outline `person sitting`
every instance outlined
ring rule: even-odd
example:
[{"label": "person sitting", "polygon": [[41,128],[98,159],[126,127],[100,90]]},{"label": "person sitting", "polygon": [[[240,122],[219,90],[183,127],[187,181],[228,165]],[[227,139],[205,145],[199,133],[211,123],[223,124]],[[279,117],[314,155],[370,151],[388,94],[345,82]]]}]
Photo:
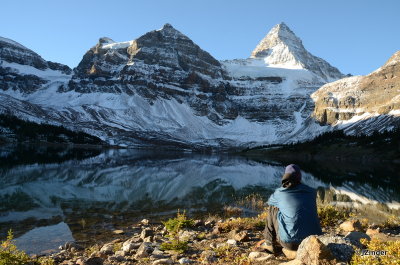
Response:
[{"label": "person sitting", "polygon": [[264,234],[265,240],[260,241],[257,245],[262,248],[272,253],[277,254],[282,247],[291,250],[297,250],[302,240],[311,235],[317,235],[322,234],[322,231],[317,213],[316,198],[316,190],[308,186],[301,183],[301,172],[299,166],[292,164],[285,167],[285,173],[282,178],[282,187],[275,190],[268,200],[269,207]]}]

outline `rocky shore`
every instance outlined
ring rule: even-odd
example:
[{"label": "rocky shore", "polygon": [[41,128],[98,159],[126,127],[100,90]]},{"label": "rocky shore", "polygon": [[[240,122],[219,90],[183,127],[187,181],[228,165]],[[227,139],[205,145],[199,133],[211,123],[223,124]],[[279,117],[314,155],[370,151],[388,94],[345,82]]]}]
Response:
[{"label": "rocky shore", "polygon": [[[146,219],[126,229],[114,231],[115,237],[108,242],[90,246],[85,248],[76,243],[66,243],[59,252],[48,257],[52,264],[69,265],[116,265],[149,264],[153,265],[164,264],[303,264],[357,264],[365,251],[384,251],[367,258],[389,258],[393,261],[400,258],[397,250],[385,249],[368,249],[369,242],[383,242],[382,248],[386,248],[385,242],[392,242],[396,248],[400,248],[400,230],[398,225],[388,229],[378,226],[364,223],[356,219],[343,220],[332,226],[323,226],[324,234],[319,236],[311,236],[303,240],[297,252],[283,249],[281,253],[274,255],[255,248],[255,244],[263,238],[263,215],[251,218],[232,218],[221,220],[195,220],[189,219],[183,214],[178,213],[178,217],[163,223],[154,223]],[[378,262],[369,264],[387,264]]]}]

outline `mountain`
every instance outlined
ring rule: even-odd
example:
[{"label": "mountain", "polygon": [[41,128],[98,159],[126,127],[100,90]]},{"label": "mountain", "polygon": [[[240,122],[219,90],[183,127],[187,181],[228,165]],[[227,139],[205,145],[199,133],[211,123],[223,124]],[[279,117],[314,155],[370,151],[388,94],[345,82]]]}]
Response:
[{"label": "mountain", "polygon": [[[112,144],[131,147],[161,145],[185,148],[240,148],[265,144],[292,142],[317,135],[322,127],[309,118],[315,106],[310,95],[329,80],[343,77],[341,73],[322,60],[309,54],[303,47],[299,38],[284,24],[277,25],[263,40],[275,40],[276,46],[285,46],[299,67],[281,67],[289,61],[276,61],[273,65],[266,49],[276,49],[262,42],[256,49],[252,58],[227,61],[218,61],[183,34],[167,23],[160,29],[149,32],[134,40],[119,43],[105,37],[86,52],[78,66],[72,72],[65,68],[56,68],[36,54],[19,44],[9,40],[6,45],[22,52],[16,52],[11,56],[7,55],[7,47],[2,49],[0,71],[7,71],[1,75],[2,81],[8,78],[10,72],[26,78],[16,87],[13,82],[1,87],[0,100],[0,112],[35,122],[59,125],[72,130],[86,132]],[[43,65],[30,63],[28,54]],[[42,80],[40,84],[32,85],[33,81]]]},{"label": "mountain", "polygon": [[57,63],[46,61],[36,53],[16,42],[9,39],[0,37],[0,90],[17,90],[23,93],[31,93],[42,88],[55,78],[62,78],[70,75],[72,71],[68,66]]},{"label": "mountain", "polygon": [[356,76],[342,79],[325,85],[311,95],[315,103],[315,109],[312,116],[322,124],[327,124],[344,130],[349,134],[370,134],[376,131],[382,131],[389,130],[400,127],[400,51],[398,51],[380,68],[366,76]]},{"label": "mountain", "polygon": [[301,39],[297,37],[285,23],[280,23],[271,29],[264,39],[263,38],[251,54],[251,58],[258,58],[264,60],[267,65],[291,69],[307,69],[323,78],[327,82],[339,79],[343,77],[343,75],[337,68],[333,67],[328,63],[322,59],[313,55],[306,50],[303,45]]}]

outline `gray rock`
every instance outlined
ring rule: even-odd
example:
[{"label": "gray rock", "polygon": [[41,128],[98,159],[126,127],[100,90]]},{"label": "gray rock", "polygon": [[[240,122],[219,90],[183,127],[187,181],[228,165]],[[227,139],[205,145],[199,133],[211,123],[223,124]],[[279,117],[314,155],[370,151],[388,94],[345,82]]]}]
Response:
[{"label": "gray rock", "polygon": [[228,239],[226,243],[229,245],[236,246],[237,245],[237,241],[233,239],[229,239],[229,241]]},{"label": "gray rock", "polygon": [[201,253],[201,255],[202,263],[205,264],[209,264],[217,261],[216,253],[214,251],[206,250]]},{"label": "gray rock", "polygon": [[108,261],[113,262],[122,262],[126,260],[124,256],[118,255],[112,255],[114,256],[110,256],[108,257]]},{"label": "gray rock", "polygon": [[350,241],[341,236],[336,236],[330,235],[326,234],[328,235],[322,235],[318,236],[318,239],[325,245],[326,245],[338,261],[349,262],[354,253],[354,248]]},{"label": "gray rock", "polygon": [[177,261],[181,264],[189,264],[193,262],[193,261],[185,257],[182,258]]},{"label": "gray rock", "polygon": [[265,261],[273,258],[274,256],[272,254],[264,253],[266,252],[261,252],[253,251],[255,252],[250,252],[249,256],[248,256],[250,260],[259,262],[261,261]]},{"label": "gray rock", "polygon": [[173,261],[170,259],[160,259],[155,261],[151,264],[155,265],[168,264],[173,264]]},{"label": "gray rock", "polygon": [[136,259],[140,258],[149,257],[152,253],[153,251],[152,244],[148,242],[143,242],[140,247],[139,247],[135,256]]},{"label": "gray rock", "polygon": [[108,244],[103,245],[101,249],[100,248],[100,253],[108,255],[112,254],[115,252],[113,251],[114,245],[111,243],[106,243]]},{"label": "gray rock", "polygon": [[144,240],[144,239],[154,235],[154,231],[150,228],[146,228],[144,229],[143,229],[141,233],[140,238]]},{"label": "gray rock", "polygon": [[301,243],[297,251],[296,259],[301,261],[306,264],[313,265],[332,264],[335,258],[328,247],[323,243],[319,240],[317,236],[312,235],[304,239]]},{"label": "gray rock", "polygon": [[88,258],[86,261],[86,265],[103,265],[103,259],[99,257],[91,257],[92,258]]},{"label": "gray rock", "polygon": [[363,244],[361,244],[360,239],[365,239],[370,240],[371,238],[366,233],[355,231],[353,231],[346,234],[345,239],[349,240],[351,243],[359,248],[362,248],[363,246]]}]

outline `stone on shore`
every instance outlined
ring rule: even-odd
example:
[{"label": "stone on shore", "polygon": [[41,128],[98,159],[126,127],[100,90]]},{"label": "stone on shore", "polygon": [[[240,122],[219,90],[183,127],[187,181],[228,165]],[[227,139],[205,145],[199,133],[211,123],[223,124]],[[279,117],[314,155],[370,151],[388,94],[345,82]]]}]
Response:
[{"label": "stone on shore", "polygon": [[155,265],[168,264],[173,264],[174,262],[170,259],[158,259],[160,260],[156,260],[151,264]]},{"label": "stone on shore", "polygon": [[364,247],[363,246],[360,241],[361,239],[365,239],[369,240],[372,238],[366,234],[362,232],[353,231],[346,234],[345,239],[351,240],[350,241],[351,243],[356,246],[360,248]]},{"label": "stone on shore", "polygon": [[152,244],[148,242],[143,242],[140,247],[139,247],[135,256],[136,259],[141,258],[149,257],[152,253],[153,251]]},{"label": "stone on shore", "polygon": [[187,258],[184,257],[178,260],[180,261],[177,261],[181,264],[189,264],[193,262],[193,261]]},{"label": "stone on shore", "polygon": [[362,231],[362,226],[359,220],[349,220],[344,222],[338,227],[343,231],[346,232],[358,231]]},{"label": "stone on shore", "polygon": [[265,252],[252,251],[254,252],[250,252],[249,256],[248,256],[251,261],[262,262],[262,261],[266,261],[272,259],[274,256],[271,254],[269,254]]},{"label": "stone on shore", "polygon": [[202,264],[210,264],[217,261],[216,254],[214,251],[206,250],[201,253]]},{"label": "stone on shore", "polygon": [[103,254],[109,255],[114,253],[113,248],[114,248],[114,244],[112,243],[108,243],[104,245],[103,245],[101,249],[100,248],[100,253]]},{"label": "stone on shore", "polygon": [[324,245],[328,247],[328,248],[336,259],[339,261],[345,262],[349,262],[351,260],[352,256],[354,253],[354,249],[352,244],[342,236],[337,236],[326,234],[318,236],[318,238]]},{"label": "stone on shore", "polygon": [[297,254],[297,251],[290,250],[285,248],[283,248],[282,251],[287,258],[291,260],[295,259]]},{"label": "stone on shore", "polygon": [[323,244],[316,236],[312,235],[303,240],[300,245],[297,251],[296,259],[297,259],[304,263],[308,265],[326,265],[330,264],[335,265],[337,262],[328,247]]},{"label": "stone on shore", "polygon": [[249,236],[247,231],[246,230],[240,231],[236,230],[232,230],[228,235],[229,238],[235,240],[239,242],[244,242],[249,240]]},{"label": "stone on shore", "polygon": [[144,240],[145,239],[149,237],[154,235],[154,231],[150,228],[147,228],[143,229],[141,233],[140,238]]}]

